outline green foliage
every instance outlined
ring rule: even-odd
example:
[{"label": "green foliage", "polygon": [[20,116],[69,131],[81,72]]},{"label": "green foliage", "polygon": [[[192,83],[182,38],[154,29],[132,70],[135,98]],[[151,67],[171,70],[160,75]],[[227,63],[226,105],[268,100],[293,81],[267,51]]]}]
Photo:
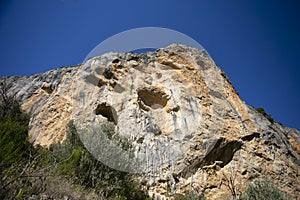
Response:
[{"label": "green foliage", "polygon": [[[112,169],[102,163],[96,159],[88,152],[78,136],[76,129],[72,121],[68,125],[67,136],[66,140],[62,143],[52,145],[49,150],[55,157],[58,164],[56,172],[60,175],[67,176],[70,181],[81,186],[86,189],[92,189],[106,198],[133,199],[144,199],[148,196],[140,190],[140,185],[133,181],[131,176],[127,173]],[[116,139],[116,142],[126,149],[130,147],[127,140],[117,136],[117,135],[114,131],[114,126],[112,123],[102,124],[101,128],[109,139]]]},{"label": "green foliage", "polygon": [[[147,195],[141,191],[141,185],[135,181],[130,174],[112,169],[103,164],[94,158],[85,147],[78,135],[75,127],[72,121],[68,124],[67,131],[67,137],[65,141],[52,145],[47,149],[38,146],[34,147],[28,141],[28,131],[29,115],[22,112],[20,104],[13,96],[9,96],[8,93],[11,85],[4,81],[0,83],[0,186],[0,199],[27,199],[34,195],[47,195],[51,198],[62,198],[66,195],[76,199],[84,199],[92,193],[92,199],[147,199]],[[103,133],[118,146],[126,150],[132,148],[131,144],[126,138],[121,136],[115,132],[114,124],[110,123],[100,125],[101,133]],[[61,190],[57,189],[57,184],[65,186]]]},{"label": "green foliage", "polygon": [[[141,186],[138,182],[134,181],[133,177],[127,173],[112,169],[98,161],[86,149],[78,135],[72,120],[68,125],[66,140],[61,143],[52,145],[48,150],[38,146],[34,148],[28,141],[28,131],[29,115],[22,112],[20,104],[14,97],[8,95],[12,84],[5,80],[0,82],[0,181],[0,199],[26,199],[35,194],[41,194],[49,192],[53,198],[61,198],[65,195],[73,195],[75,198],[75,191],[77,186],[85,191],[94,191],[98,195],[97,199],[101,198],[110,199],[147,199],[147,195],[140,190]],[[124,137],[117,134],[113,123],[105,123],[100,126],[101,131],[109,140],[113,141],[116,145],[125,150],[132,148],[131,142]],[[64,184],[69,193],[65,193],[56,189],[57,183]],[[93,140],[93,137],[88,138]]]},{"label": "green foliage", "polygon": [[10,166],[15,162],[19,161],[26,156],[26,152],[30,146],[27,140],[28,134],[28,129],[29,117],[26,113],[22,112],[21,107],[18,101],[13,96],[9,96],[7,92],[8,92],[9,86],[5,82],[1,82],[0,93],[1,100],[0,103],[0,148],[1,146],[0,153],[0,176],[1,178],[6,168]]},{"label": "green foliage", "polygon": [[265,109],[260,107],[255,109],[257,110],[256,111],[260,113],[265,117],[272,123],[274,123],[275,122],[271,115],[265,112],[267,111],[263,110]]},{"label": "green foliage", "polygon": [[15,162],[18,161],[24,157],[29,146],[27,139],[28,135],[28,127],[29,119],[28,115],[24,114],[21,110],[20,104],[17,101],[10,97],[7,98],[11,100],[12,103],[8,106],[3,106],[4,102],[2,100],[0,103],[0,148],[1,146],[0,153],[0,174],[2,174],[5,169],[10,166]]},{"label": "green foliage", "polygon": [[2,173],[5,168],[6,168],[12,165],[14,162],[19,161],[26,156],[26,152],[29,146],[27,139],[28,128],[18,122],[14,121],[10,118],[9,117],[5,117],[5,118],[0,119],[0,147],[1,145],[0,152],[0,169]]},{"label": "green foliage", "polygon": [[178,194],[174,196],[174,200],[205,200],[205,199],[204,195],[200,195],[193,192],[188,192],[188,193],[180,195],[178,195]]},{"label": "green foliage", "polygon": [[103,132],[108,138],[109,139],[117,146],[121,147],[123,150],[127,151],[133,148],[132,143],[126,137],[119,134],[115,132],[115,127],[114,123],[110,122],[108,122],[100,125],[101,132]]},{"label": "green foliage", "polygon": [[260,199],[269,200],[287,200],[289,199],[287,195],[286,195],[282,192],[276,187],[272,185],[269,181],[263,180],[255,180],[253,183],[249,184],[245,192],[243,193],[239,196],[232,199],[239,200],[262,200]]},{"label": "green foliage", "polygon": [[0,88],[1,99],[0,104],[0,170],[0,198],[4,197],[6,198],[9,193],[18,192],[18,194],[14,194],[19,197],[23,195],[23,190],[11,189],[11,186],[15,184],[16,181],[21,178],[25,171],[24,168],[29,167],[28,162],[30,159],[31,145],[28,141],[28,130],[29,116],[25,113],[22,112],[21,107],[18,101],[14,97],[8,96],[5,92],[7,91]]},{"label": "green foliage", "polygon": [[29,115],[25,113],[21,110],[20,102],[13,97],[9,96],[10,97],[7,97],[5,101],[0,101],[0,118],[9,118],[13,121],[17,122],[22,125],[27,126],[29,121]]},{"label": "green foliage", "polygon": [[[97,160],[88,152],[82,143],[72,122],[68,123],[67,136],[66,140],[61,143],[54,144],[48,149],[37,146],[33,148],[27,141],[27,128],[21,127],[23,132],[19,131],[15,126],[19,128],[18,123],[13,123],[8,120],[0,124],[5,127],[5,133],[13,133],[6,130],[17,130],[15,132],[17,137],[15,138],[10,134],[4,138],[8,140],[15,141],[14,145],[18,144],[20,148],[14,148],[2,155],[10,154],[13,159],[9,159],[11,166],[6,169],[1,179],[5,180],[2,184],[10,183],[0,191],[0,199],[16,199],[14,198],[26,199],[34,194],[41,195],[47,195],[51,198],[62,198],[65,196],[69,196],[75,199],[80,198],[87,198],[91,193],[94,199],[148,199],[147,195],[141,190],[141,184],[133,179],[132,175],[127,173],[115,170],[108,167]],[[110,124],[106,124],[104,130],[107,134],[111,134],[112,138],[116,138],[114,131],[113,133],[114,128]],[[58,190],[56,184],[63,185],[65,188]],[[23,149],[19,142],[26,144]],[[23,134],[22,137],[18,134]]]}]

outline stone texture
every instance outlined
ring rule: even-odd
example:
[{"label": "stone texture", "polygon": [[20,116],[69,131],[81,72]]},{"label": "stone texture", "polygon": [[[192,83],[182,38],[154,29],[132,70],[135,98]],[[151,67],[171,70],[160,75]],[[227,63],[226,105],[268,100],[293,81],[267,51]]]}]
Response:
[{"label": "stone texture", "polygon": [[223,71],[216,65],[206,52],[185,46],[174,44],[156,51],[139,55],[131,53],[109,53],[90,59],[81,65],[56,69],[45,73],[26,77],[6,77],[5,80],[14,84],[9,91],[22,101],[23,108],[32,114],[30,125],[30,135],[35,144],[47,146],[55,142],[62,141],[65,137],[66,125],[72,118],[78,128],[84,127],[110,121],[114,123],[119,133],[130,138],[135,147],[135,155],[143,155],[147,158],[145,172],[136,177],[141,180],[149,194],[161,199],[168,198],[177,193],[181,194],[190,191],[204,193],[207,199],[223,199],[231,194],[228,185],[229,178],[234,179],[234,186],[237,193],[244,191],[247,184],[257,178],[266,178],[295,199],[300,196],[300,134],[298,130],[292,129],[276,123],[271,123],[268,119],[241,100]]}]

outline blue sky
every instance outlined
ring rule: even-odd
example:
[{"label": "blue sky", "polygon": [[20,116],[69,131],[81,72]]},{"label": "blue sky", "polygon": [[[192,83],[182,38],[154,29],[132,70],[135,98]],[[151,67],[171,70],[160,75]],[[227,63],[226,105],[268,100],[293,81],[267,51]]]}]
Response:
[{"label": "blue sky", "polygon": [[226,73],[243,100],[248,104],[257,107],[262,107],[273,116],[275,120],[288,126],[300,129],[300,107],[299,103],[300,97],[300,7],[297,1],[255,0],[229,0],[225,1],[217,0],[187,0],[183,1],[159,0],[142,1],[132,0],[109,1],[95,0],[0,0],[0,76],[9,75],[28,75],[43,72],[57,67],[74,65],[82,62],[87,54],[98,44],[109,37],[120,32],[134,28],[151,26],[168,28],[184,33],[196,40],[207,50],[214,60]]}]

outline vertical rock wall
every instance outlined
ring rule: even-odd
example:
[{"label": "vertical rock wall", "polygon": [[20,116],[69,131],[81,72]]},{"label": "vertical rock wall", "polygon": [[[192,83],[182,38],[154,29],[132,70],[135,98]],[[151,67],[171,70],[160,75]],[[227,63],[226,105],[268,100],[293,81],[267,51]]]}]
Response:
[{"label": "vertical rock wall", "polygon": [[10,92],[15,94],[23,103],[23,108],[31,113],[30,130],[31,139],[37,144],[48,146],[52,143],[62,141],[65,137],[66,126],[70,119],[74,120],[76,127],[80,130],[107,122],[113,122],[118,133],[130,139],[134,147],[133,155],[140,158],[144,161],[140,169],[138,178],[144,183],[145,189],[158,198],[168,198],[174,194],[189,191],[204,194],[209,199],[221,199],[232,194],[227,184],[230,178],[235,180],[234,185],[237,193],[242,192],[248,183],[257,178],[265,178],[271,180],[275,185],[295,198],[300,196],[299,180],[300,142],[299,132],[270,121],[252,107],[248,106],[241,100],[223,71],[217,66],[204,50],[200,51],[183,45],[171,45],[153,52],[139,55],[131,53],[110,53],[90,59],[84,63],[75,67],[60,68],[42,74],[25,77],[9,77],[5,79],[12,84]]}]

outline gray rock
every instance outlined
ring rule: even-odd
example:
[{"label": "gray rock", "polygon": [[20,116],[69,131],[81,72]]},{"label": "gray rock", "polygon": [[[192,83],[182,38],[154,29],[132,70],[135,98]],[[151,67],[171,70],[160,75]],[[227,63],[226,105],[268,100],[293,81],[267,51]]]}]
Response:
[{"label": "gray rock", "polygon": [[[226,183],[228,177],[234,178],[234,186],[237,192],[245,191],[246,185],[256,177],[268,179],[281,189],[295,198],[300,197],[300,144],[300,135],[298,130],[292,129],[271,121],[241,100],[225,74],[204,51],[182,45],[174,44],[156,51],[139,55],[131,53],[108,53],[88,60],[81,65],[56,69],[40,74],[24,77],[4,77],[0,81],[10,84],[9,93],[17,96],[25,110],[31,113],[30,135],[35,144],[48,145],[65,139],[66,125],[73,118],[78,131],[97,126],[108,121],[113,122],[119,134],[130,139],[134,146],[133,152],[122,151],[108,142],[104,146],[108,148],[112,162],[107,164],[122,170],[119,157],[128,171],[143,172],[139,179],[147,185],[149,194],[161,198],[184,193],[190,190],[205,194],[207,199],[222,199],[231,193]],[[131,160],[130,164],[125,160]]]}]

